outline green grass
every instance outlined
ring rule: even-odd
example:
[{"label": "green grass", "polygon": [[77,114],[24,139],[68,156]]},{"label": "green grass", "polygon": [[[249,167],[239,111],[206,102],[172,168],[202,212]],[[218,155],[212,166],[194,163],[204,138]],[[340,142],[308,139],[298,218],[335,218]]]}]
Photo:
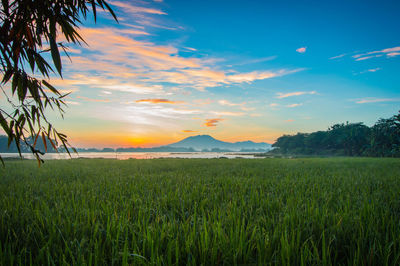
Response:
[{"label": "green grass", "polygon": [[266,264],[299,265],[400,265],[400,159],[345,158],[313,159],[260,159],[256,160],[236,159],[166,159],[121,161],[96,159],[47,161],[39,170],[35,161],[6,161],[6,169],[0,169],[0,265],[18,264],[133,265],[147,264],[166,265]]}]

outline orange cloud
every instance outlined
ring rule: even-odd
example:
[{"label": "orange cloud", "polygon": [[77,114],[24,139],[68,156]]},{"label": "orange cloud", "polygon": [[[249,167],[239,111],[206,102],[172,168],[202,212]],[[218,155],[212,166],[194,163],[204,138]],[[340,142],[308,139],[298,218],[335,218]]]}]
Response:
[{"label": "orange cloud", "polygon": [[[145,31],[133,29],[120,29],[108,27],[102,28],[80,28],[80,34],[87,42],[89,46],[82,48],[92,52],[91,57],[86,57],[86,53],[71,57],[72,64],[67,63],[65,69],[69,72],[75,73],[76,69],[85,70],[81,78],[94,87],[111,90],[123,90],[127,92],[141,93],[143,91],[152,91],[154,86],[160,87],[160,85],[149,85],[149,83],[155,84],[166,83],[184,85],[202,91],[206,88],[228,84],[247,83],[291,74],[304,69],[285,69],[270,71],[256,71],[244,73],[234,73],[212,67],[216,61],[202,57],[184,57],[179,54],[179,49],[171,45],[160,45],[147,41],[136,39],[136,35],[147,35]],[[129,86],[129,88],[124,86],[133,82],[148,84],[145,89]],[[106,84],[88,81],[89,79],[106,80]],[[113,87],[106,89],[105,85]]]},{"label": "orange cloud", "polygon": [[[148,67],[152,69],[162,70],[166,70],[174,68],[200,67],[199,60],[195,58],[185,58],[177,55],[178,51],[175,47],[169,46],[156,45],[150,42],[136,40],[127,35],[132,35],[130,30],[120,30],[112,28],[81,28],[80,33],[90,46],[86,48],[99,53],[94,57],[98,64],[100,60],[107,62],[120,62],[116,65],[121,65],[123,63],[131,65],[136,68],[141,67]],[[98,69],[105,66],[98,66],[97,69]]]},{"label": "orange cloud", "polygon": [[173,101],[166,99],[143,99],[135,101],[137,103],[151,103],[156,104],[160,103],[171,104],[181,104],[185,102],[181,101]]},{"label": "orange cloud", "polygon": [[189,130],[182,130],[182,132],[187,133],[194,133],[199,131]]},{"label": "orange cloud", "polygon": [[206,122],[205,121],[204,126],[209,127],[216,127],[219,122],[225,120],[223,119],[219,118],[216,118],[212,119],[207,119],[205,120]]},{"label": "orange cloud", "polygon": [[299,53],[305,53],[306,51],[306,47],[301,47],[295,50]]}]

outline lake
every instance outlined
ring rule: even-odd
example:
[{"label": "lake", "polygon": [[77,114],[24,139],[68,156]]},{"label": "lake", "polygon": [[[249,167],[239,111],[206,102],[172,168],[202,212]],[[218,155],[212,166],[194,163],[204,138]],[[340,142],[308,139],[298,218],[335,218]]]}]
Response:
[{"label": "lake", "polygon": [[[213,152],[179,152],[181,153],[173,152],[87,152],[78,154],[74,153],[71,153],[71,157],[66,153],[48,153],[41,157],[45,160],[60,159],[81,158],[98,158],[117,159],[121,160],[132,159],[146,159],[169,158],[227,158],[231,159],[236,158],[250,158],[248,159],[263,158],[263,157],[254,156],[257,154],[262,154],[262,153],[230,152],[219,152],[221,153]],[[19,157],[18,153],[0,153],[0,157],[6,158]],[[30,153],[22,153],[23,159],[35,159],[34,155]]]}]

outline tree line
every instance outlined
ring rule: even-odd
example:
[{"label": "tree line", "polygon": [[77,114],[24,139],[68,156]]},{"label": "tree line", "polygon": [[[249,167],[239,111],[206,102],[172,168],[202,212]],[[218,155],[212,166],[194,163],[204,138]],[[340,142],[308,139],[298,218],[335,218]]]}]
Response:
[{"label": "tree line", "polygon": [[273,153],[305,155],[317,155],[360,156],[383,157],[400,157],[400,110],[398,114],[386,119],[380,118],[373,126],[369,127],[361,123],[349,123],[335,124],[325,131],[320,131],[309,133],[298,133],[294,135],[284,135],[278,138],[276,142],[271,146],[274,147]]}]

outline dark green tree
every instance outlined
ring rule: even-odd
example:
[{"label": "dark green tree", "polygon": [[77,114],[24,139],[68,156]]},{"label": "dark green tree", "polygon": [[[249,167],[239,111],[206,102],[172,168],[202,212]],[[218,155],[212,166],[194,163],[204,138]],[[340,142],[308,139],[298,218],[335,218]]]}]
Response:
[{"label": "dark green tree", "polygon": [[[92,12],[96,22],[96,12],[98,8],[108,11],[116,19],[115,14],[105,0],[1,0],[0,7],[0,70],[1,76],[0,87],[10,106],[0,108],[0,126],[6,133],[8,137],[8,145],[14,142],[21,156],[21,144],[25,144],[41,163],[40,152],[36,147],[37,139],[41,138],[47,151],[47,144],[56,149],[61,145],[69,154],[67,136],[57,131],[47,118],[45,113],[48,108],[59,111],[63,116],[65,103],[63,99],[67,95],[62,95],[49,81],[49,75],[54,72],[62,77],[62,64],[60,51],[66,52],[65,43],[58,42],[62,35],[67,43],[80,44],[84,41],[77,31],[82,22]],[[51,57],[51,61],[46,61],[45,56],[47,52]],[[33,143],[28,140],[33,136]]]},{"label": "dark green tree", "polygon": [[369,141],[369,137],[370,129],[362,123],[347,123],[345,124],[337,124],[331,127],[328,131],[328,137],[327,141],[328,149],[336,150],[336,153],[345,155],[350,156],[360,156],[367,147]]},{"label": "dark green tree", "polygon": [[399,116],[398,115],[388,119],[382,119],[378,120],[372,128],[371,131],[370,147],[367,153],[371,156],[384,157],[400,157],[400,129],[398,120]]},{"label": "dark green tree", "polygon": [[399,113],[393,117],[395,125],[396,125],[397,129],[397,133],[400,134],[400,111],[399,109]]},{"label": "dark green tree", "polygon": [[295,135],[285,135],[277,139],[277,141],[272,146],[276,148],[273,153],[312,155],[335,155],[358,156],[391,157],[400,157],[400,113],[388,119],[381,119],[376,122],[374,126],[369,127],[361,123],[348,123],[336,124],[332,126],[326,131],[321,131],[310,133],[298,133]]}]

